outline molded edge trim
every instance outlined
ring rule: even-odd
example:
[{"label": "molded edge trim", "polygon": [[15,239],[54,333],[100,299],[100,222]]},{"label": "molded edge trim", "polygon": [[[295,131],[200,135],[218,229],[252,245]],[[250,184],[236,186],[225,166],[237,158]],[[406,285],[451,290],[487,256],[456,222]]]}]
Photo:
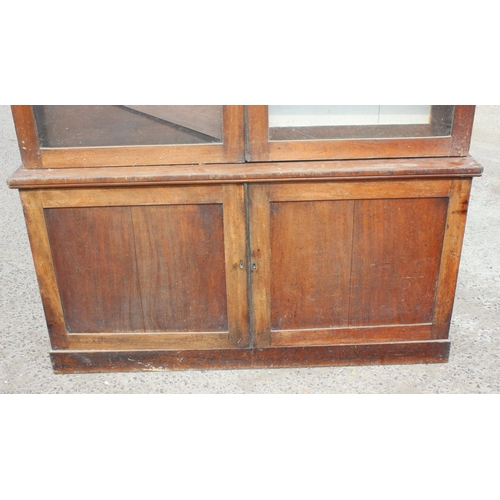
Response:
[{"label": "molded edge trim", "polygon": [[274,182],[310,180],[363,179],[409,177],[472,177],[481,175],[483,168],[472,156],[454,158],[435,158],[317,161],[197,165],[179,165],[132,167],[102,167],[47,169],[28,169],[21,167],[8,179],[8,185],[12,188],[30,189],[34,188],[53,187],[101,186],[167,184],[246,182]]}]

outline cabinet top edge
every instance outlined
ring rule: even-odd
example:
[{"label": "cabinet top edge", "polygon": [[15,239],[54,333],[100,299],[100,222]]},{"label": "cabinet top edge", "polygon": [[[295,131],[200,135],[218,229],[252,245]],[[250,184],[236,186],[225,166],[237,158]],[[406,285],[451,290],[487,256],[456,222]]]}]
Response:
[{"label": "cabinet top edge", "polygon": [[43,169],[28,169],[21,166],[7,181],[10,188],[17,189],[28,189],[50,187],[65,187],[168,184],[258,182],[276,182],[306,180],[325,180],[368,179],[403,177],[474,177],[482,175],[483,167],[469,155],[462,157],[451,157],[357,160],[277,162],[265,163],[253,163],[143,166],[139,167],[98,167]]}]

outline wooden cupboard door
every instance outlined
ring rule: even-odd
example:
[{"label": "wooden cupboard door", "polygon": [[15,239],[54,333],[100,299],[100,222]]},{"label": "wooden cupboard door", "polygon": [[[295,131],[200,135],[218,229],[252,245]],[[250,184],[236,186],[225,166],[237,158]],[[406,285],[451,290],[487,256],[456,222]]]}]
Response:
[{"label": "wooden cupboard door", "polygon": [[[440,273],[447,224],[453,216],[448,209],[451,186],[451,180],[411,181],[308,182],[249,186],[254,340],[256,346],[298,345],[401,340],[422,340],[434,338],[436,296],[445,279]],[[446,279],[456,279],[456,269],[452,269]]]},{"label": "wooden cupboard door", "polygon": [[71,348],[191,348],[242,347],[248,344],[248,322],[244,192],[243,186],[212,186],[51,190],[42,190],[38,209],[43,211],[52,264],[52,279],[57,283],[58,295],[62,317],[59,321],[64,329],[67,346]]}]

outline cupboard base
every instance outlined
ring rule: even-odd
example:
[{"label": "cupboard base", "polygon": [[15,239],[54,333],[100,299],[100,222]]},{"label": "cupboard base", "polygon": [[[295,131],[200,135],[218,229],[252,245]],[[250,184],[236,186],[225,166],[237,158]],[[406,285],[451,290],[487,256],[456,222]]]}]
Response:
[{"label": "cupboard base", "polygon": [[90,351],[72,351],[68,350],[54,351],[50,353],[54,373],[82,373],[148,371],[228,369],[287,368],[338,366],[428,363],[448,362],[450,342],[446,340],[435,341],[361,344],[349,344],[329,346],[297,347],[281,347],[242,349],[184,350]]}]

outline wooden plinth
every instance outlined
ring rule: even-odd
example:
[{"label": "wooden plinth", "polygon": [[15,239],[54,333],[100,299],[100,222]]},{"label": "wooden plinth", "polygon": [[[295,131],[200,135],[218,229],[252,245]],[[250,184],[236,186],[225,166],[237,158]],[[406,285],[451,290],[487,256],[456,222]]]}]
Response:
[{"label": "wooden plinth", "polygon": [[62,374],[75,373],[187,370],[232,369],[287,368],[362,365],[406,364],[417,363],[439,363],[448,361],[450,346],[450,341],[429,341],[427,342],[405,342],[356,345],[352,344],[327,346],[238,349],[179,350],[91,351],[54,351],[50,354],[54,372]]}]

